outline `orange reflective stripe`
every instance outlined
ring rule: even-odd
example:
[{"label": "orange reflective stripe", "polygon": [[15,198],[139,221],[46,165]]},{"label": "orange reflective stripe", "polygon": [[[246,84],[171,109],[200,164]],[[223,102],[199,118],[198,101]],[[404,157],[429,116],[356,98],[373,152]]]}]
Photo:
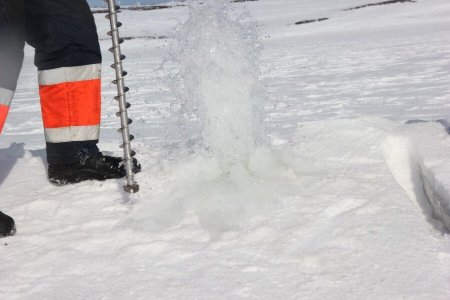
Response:
[{"label": "orange reflective stripe", "polygon": [[75,126],[87,126],[100,124],[101,105],[101,79],[94,79],[88,80],[72,82],[68,82],[51,85],[41,85],[40,89],[41,107],[44,125],[45,128],[57,128]]},{"label": "orange reflective stripe", "polygon": [[6,120],[7,114],[8,116],[9,106],[4,105],[0,105],[0,133],[1,133]]}]

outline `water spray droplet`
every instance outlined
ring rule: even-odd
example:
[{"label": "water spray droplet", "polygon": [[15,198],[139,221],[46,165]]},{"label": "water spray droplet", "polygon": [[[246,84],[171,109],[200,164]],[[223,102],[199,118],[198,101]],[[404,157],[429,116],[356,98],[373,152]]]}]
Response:
[{"label": "water spray droplet", "polygon": [[247,164],[249,158],[256,148],[264,143],[265,138],[263,124],[263,103],[266,98],[266,91],[259,79],[260,72],[258,63],[258,59],[261,48],[254,23],[242,17],[232,18],[230,1],[220,0],[208,0],[201,3],[191,2],[189,18],[179,29],[176,41],[172,46],[172,56],[179,66],[178,73],[173,76],[175,91],[181,102],[179,114],[189,119],[184,123],[192,125],[192,120],[196,119],[197,132],[202,141],[202,145],[220,164],[223,169],[228,169],[234,164],[239,162]]}]

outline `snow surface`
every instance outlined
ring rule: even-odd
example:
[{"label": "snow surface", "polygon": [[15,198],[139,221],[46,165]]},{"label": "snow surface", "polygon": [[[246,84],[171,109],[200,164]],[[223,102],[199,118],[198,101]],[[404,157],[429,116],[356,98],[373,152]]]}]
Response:
[{"label": "snow surface", "polygon": [[[185,6],[153,11],[125,11],[119,16],[124,25],[121,35],[132,38],[123,45],[131,103],[132,131],[137,137],[134,145],[144,169],[137,177],[142,190],[132,197],[122,191],[123,181],[89,182],[59,188],[47,182],[44,143],[32,50],[28,48],[12,109],[0,140],[0,182],[1,210],[15,217],[18,228],[17,236],[0,240],[1,299],[407,299],[450,299],[450,240],[445,228],[450,200],[450,140],[444,125],[433,121],[450,117],[450,3],[446,0],[424,0],[343,11],[347,8],[368,4],[370,0],[260,0],[232,5],[229,24],[241,23],[243,29],[252,24],[247,17],[235,19],[247,10],[256,21],[263,49],[260,58],[248,57],[262,72],[260,80],[266,86],[268,98],[264,103],[266,132],[271,145],[255,147],[246,158],[226,167],[197,143],[202,134],[173,116],[183,101],[173,91],[173,76],[183,62],[170,56],[180,47],[175,26],[189,19],[189,10]],[[101,148],[120,155],[114,95],[106,20],[98,13],[96,17],[104,58],[104,82]],[[324,21],[295,26],[300,20],[330,18]],[[178,128],[187,128],[187,133],[179,134]],[[408,120],[427,120],[406,124]]]}]

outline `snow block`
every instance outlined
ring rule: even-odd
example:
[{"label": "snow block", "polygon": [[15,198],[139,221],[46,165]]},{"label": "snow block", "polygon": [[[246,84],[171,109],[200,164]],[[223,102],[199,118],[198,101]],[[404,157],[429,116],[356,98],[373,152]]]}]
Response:
[{"label": "snow block", "polygon": [[432,217],[441,221],[445,227],[447,232],[450,232],[450,162],[449,158],[450,140],[446,127],[442,127],[442,122],[431,122],[427,123],[411,123],[405,128],[405,132],[415,146],[414,150],[418,152],[415,155],[417,162],[417,168],[422,184],[423,191],[432,209]]},{"label": "snow block", "polygon": [[441,221],[446,228],[449,233],[450,231],[450,193],[449,189],[450,185],[450,179],[448,176],[444,176],[438,172],[434,173],[432,169],[428,169],[422,162],[420,165],[420,174],[423,184],[423,188],[429,202],[433,210],[433,217]]}]

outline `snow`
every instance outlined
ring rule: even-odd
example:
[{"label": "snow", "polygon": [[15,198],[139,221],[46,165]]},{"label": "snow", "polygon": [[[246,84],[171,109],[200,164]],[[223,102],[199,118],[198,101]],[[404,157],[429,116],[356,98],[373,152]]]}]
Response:
[{"label": "snow", "polygon": [[[269,145],[257,145],[242,158],[225,165],[218,156],[204,147],[204,127],[191,126],[174,113],[182,101],[174,91],[173,74],[189,65],[187,56],[174,56],[180,41],[178,24],[190,20],[187,6],[151,11],[124,11],[120,16],[123,37],[137,37],[123,44],[131,107],[129,113],[134,120],[132,132],[137,138],[133,144],[144,170],[136,176],[142,191],[130,196],[122,190],[123,181],[89,182],[59,188],[47,182],[44,143],[32,50],[27,47],[24,65],[11,111],[0,140],[0,182],[1,210],[15,217],[19,229],[16,236],[0,240],[2,280],[0,284],[0,299],[422,299],[450,299],[450,240],[447,233],[450,199],[450,138],[445,127],[450,111],[450,53],[449,49],[450,5],[447,0],[431,0],[370,7],[347,11],[343,9],[371,3],[366,0],[260,0],[233,5],[230,15],[203,45],[211,47],[222,32],[225,45],[239,45],[238,58],[261,71],[260,82],[266,86],[265,123]],[[114,95],[106,20],[99,14],[95,14],[105,61],[101,148],[120,156],[117,111]],[[243,42],[245,35],[233,34],[254,24],[249,17],[239,18],[247,9],[256,22],[263,49],[260,56],[245,56],[257,41]],[[209,99],[210,89],[192,85],[202,95],[200,105]],[[222,57],[233,74],[241,75],[224,52]],[[294,26],[299,21],[326,17],[330,20]],[[184,42],[203,35],[197,31],[187,31]],[[225,88],[219,95],[222,101],[228,100]],[[222,59],[211,60],[204,59],[221,67]]]}]

